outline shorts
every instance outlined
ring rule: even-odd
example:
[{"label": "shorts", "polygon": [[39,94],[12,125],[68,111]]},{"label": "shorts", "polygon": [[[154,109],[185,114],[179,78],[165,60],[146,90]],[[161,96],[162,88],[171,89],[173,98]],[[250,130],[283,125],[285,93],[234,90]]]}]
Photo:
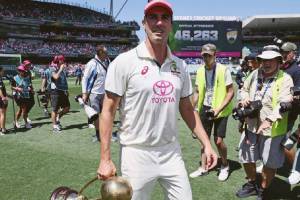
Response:
[{"label": "shorts", "polygon": [[163,188],[166,199],[179,200],[192,200],[192,193],[189,181],[183,160],[182,158],[180,146],[178,142],[174,142],[160,147],[145,147],[125,146],[121,146],[121,168],[122,176],[128,179],[133,189],[133,193],[132,200],[148,200],[157,180]]},{"label": "shorts", "polygon": [[216,137],[225,138],[226,134],[227,125],[228,117],[223,117],[212,120],[210,120],[206,117],[205,113],[206,111],[211,109],[211,107],[205,106],[204,105],[200,114],[200,118],[203,126],[205,130],[209,137],[211,136],[212,129],[214,126],[214,136]]},{"label": "shorts", "polygon": [[8,101],[7,101],[4,103],[1,98],[0,101],[0,108],[3,109],[8,107]]},{"label": "shorts", "polygon": [[52,90],[50,94],[51,100],[52,111],[56,112],[61,108],[65,108],[70,107],[70,104],[67,92],[65,91],[56,90]]},{"label": "shorts", "polygon": [[26,107],[28,110],[31,105],[32,104],[30,98],[15,97],[15,101],[17,105],[17,106],[22,107]]},{"label": "shorts", "polygon": [[249,131],[248,132],[248,143],[245,141],[247,140],[244,132],[241,137],[239,147],[239,159],[241,163],[254,163],[259,160],[261,160],[264,166],[265,166],[272,169],[277,169],[283,166],[284,161],[285,159],[283,146],[281,144],[282,140],[284,140],[286,136],[285,135],[281,136],[278,136],[273,138],[268,136],[258,135]]},{"label": "shorts", "polygon": [[90,105],[96,112],[101,113],[103,104],[104,94],[95,94],[91,93],[89,96],[89,103]]}]

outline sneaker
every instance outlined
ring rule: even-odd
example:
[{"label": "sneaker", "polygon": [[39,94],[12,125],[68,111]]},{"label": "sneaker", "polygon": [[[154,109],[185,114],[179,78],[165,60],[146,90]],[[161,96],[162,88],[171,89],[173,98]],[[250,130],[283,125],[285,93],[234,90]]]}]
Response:
[{"label": "sneaker", "polygon": [[[27,116],[27,123],[32,124],[32,122]],[[25,124],[25,126],[26,126],[26,125]]]},{"label": "sneaker", "polygon": [[255,200],[266,200],[266,189],[260,188],[259,187],[257,194],[257,199]]},{"label": "sneaker", "polygon": [[49,117],[50,114],[48,110],[46,109],[44,109],[44,115],[45,117]]},{"label": "sneaker", "polygon": [[62,128],[62,126],[59,120],[57,122],[56,120],[56,124],[61,130]]},{"label": "sneaker", "polygon": [[250,196],[254,196],[258,194],[257,190],[257,186],[255,181],[251,181],[246,183],[242,186],[243,187],[236,192],[236,196],[240,198],[245,198]]},{"label": "sneaker", "polygon": [[94,124],[88,124],[88,128],[93,129],[95,128]]},{"label": "sneaker", "polygon": [[114,142],[118,141],[119,140],[118,136],[117,132],[118,133],[117,131],[113,132],[112,131],[112,136],[111,141]]},{"label": "sneaker", "polygon": [[208,170],[206,170],[201,167],[200,166],[197,170],[189,174],[190,178],[195,178],[199,176],[203,176],[208,174]]},{"label": "sneaker", "polygon": [[0,136],[4,136],[5,135],[2,131],[2,130],[1,128],[0,135]]},{"label": "sneaker", "polygon": [[25,122],[25,128],[27,129],[31,129],[32,128],[31,124],[27,122],[26,124]]},{"label": "sneaker", "polygon": [[224,181],[228,179],[229,175],[229,164],[226,166],[221,165],[221,168],[218,176],[218,180],[220,181]]},{"label": "sneaker", "polygon": [[21,126],[19,122],[17,120],[15,123],[15,127],[17,128],[21,128]]},{"label": "sneaker", "polygon": [[92,141],[93,143],[98,142],[100,142],[100,139],[99,141],[96,135],[93,135],[92,137]]},{"label": "sneaker", "polygon": [[53,133],[60,133],[61,132],[61,128],[57,125],[53,125]]},{"label": "sneaker", "polygon": [[263,168],[263,164],[260,164],[260,165],[256,167],[256,173],[262,173]]},{"label": "sneaker", "polygon": [[300,173],[297,171],[296,170],[292,170],[292,171],[289,177],[288,178],[287,182],[291,185],[294,185],[299,183],[300,181]]}]

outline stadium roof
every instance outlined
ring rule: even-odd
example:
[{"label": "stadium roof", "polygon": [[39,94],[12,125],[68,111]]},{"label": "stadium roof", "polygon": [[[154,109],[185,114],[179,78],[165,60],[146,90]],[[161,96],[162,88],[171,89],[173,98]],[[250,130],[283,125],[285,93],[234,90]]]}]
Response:
[{"label": "stadium roof", "polygon": [[250,17],[244,20],[243,21],[243,26],[242,24],[243,29],[282,29],[286,28],[293,29],[299,29],[300,19],[300,14],[278,14],[274,15],[258,15]]}]

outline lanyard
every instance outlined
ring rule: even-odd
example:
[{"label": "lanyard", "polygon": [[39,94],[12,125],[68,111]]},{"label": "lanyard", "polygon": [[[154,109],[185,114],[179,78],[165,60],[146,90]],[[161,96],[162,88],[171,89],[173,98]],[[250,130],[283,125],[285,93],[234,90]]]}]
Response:
[{"label": "lanyard", "polygon": [[[214,65],[212,67],[213,73],[212,71],[211,85],[213,89],[215,77],[216,66],[216,63],[214,63]],[[207,86],[208,78],[207,74],[207,70],[205,68],[205,74],[206,88]]]},{"label": "lanyard", "polygon": [[[271,86],[272,81],[273,83],[274,78],[271,78],[268,82],[266,87],[265,88],[265,89],[261,97],[261,99],[262,101],[267,91]],[[257,82],[256,90],[255,94],[259,91],[261,90],[258,83]],[[255,101],[255,96],[254,99]]]}]

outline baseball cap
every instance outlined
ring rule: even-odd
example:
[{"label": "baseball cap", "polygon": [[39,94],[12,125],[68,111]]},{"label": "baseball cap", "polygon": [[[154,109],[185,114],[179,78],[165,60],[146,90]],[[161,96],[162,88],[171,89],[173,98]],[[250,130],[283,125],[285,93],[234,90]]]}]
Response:
[{"label": "baseball cap", "polygon": [[18,72],[19,71],[23,71],[26,72],[26,69],[24,65],[21,65],[17,67]]},{"label": "baseball cap", "polygon": [[266,60],[272,59],[277,57],[282,58],[282,56],[279,52],[279,47],[275,45],[266,45],[268,46],[264,46],[263,49],[262,53],[256,57],[258,58]]},{"label": "baseball cap", "polygon": [[281,46],[281,50],[287,52],[291,51],[295,51],[297,48],[296,44],[295,44],[291,42],[286,42]]},{"label": "baseball cap", "polygon": [[28,60],[24,60],[23,63],[24,66],[29,65],[32,63]]},{"label": "baseball cap", "polygon": [[255,53],[250,53],[249,55],[245,56],[244,60],[247,61],[252,60],[256,60],[257,54]]},{"label": "baseball cap", "polygon": [[213,44],[208,43],[208,44],[203,45],[201,51],[201,55],[205,54],[214,55],[216,51],[216,46]]},{"label": "baseball cap", "polygon": [[62,55],[57,55],[59,56],[55,56],[53,60],[53,64],[54,63],[58,64],[60,60],[61,61],[64,62],[65,61],[65,57]]},{"label": "baseball cap", "polygon": [[166,9],[169,13],[171,15],[173,15],[173,12],[171,4],[165,0],[150,0],[152,1],[148,1],[148,2],[144,9],[144,13],[145,15],[153,8],[158,7],[162,7]]}]

